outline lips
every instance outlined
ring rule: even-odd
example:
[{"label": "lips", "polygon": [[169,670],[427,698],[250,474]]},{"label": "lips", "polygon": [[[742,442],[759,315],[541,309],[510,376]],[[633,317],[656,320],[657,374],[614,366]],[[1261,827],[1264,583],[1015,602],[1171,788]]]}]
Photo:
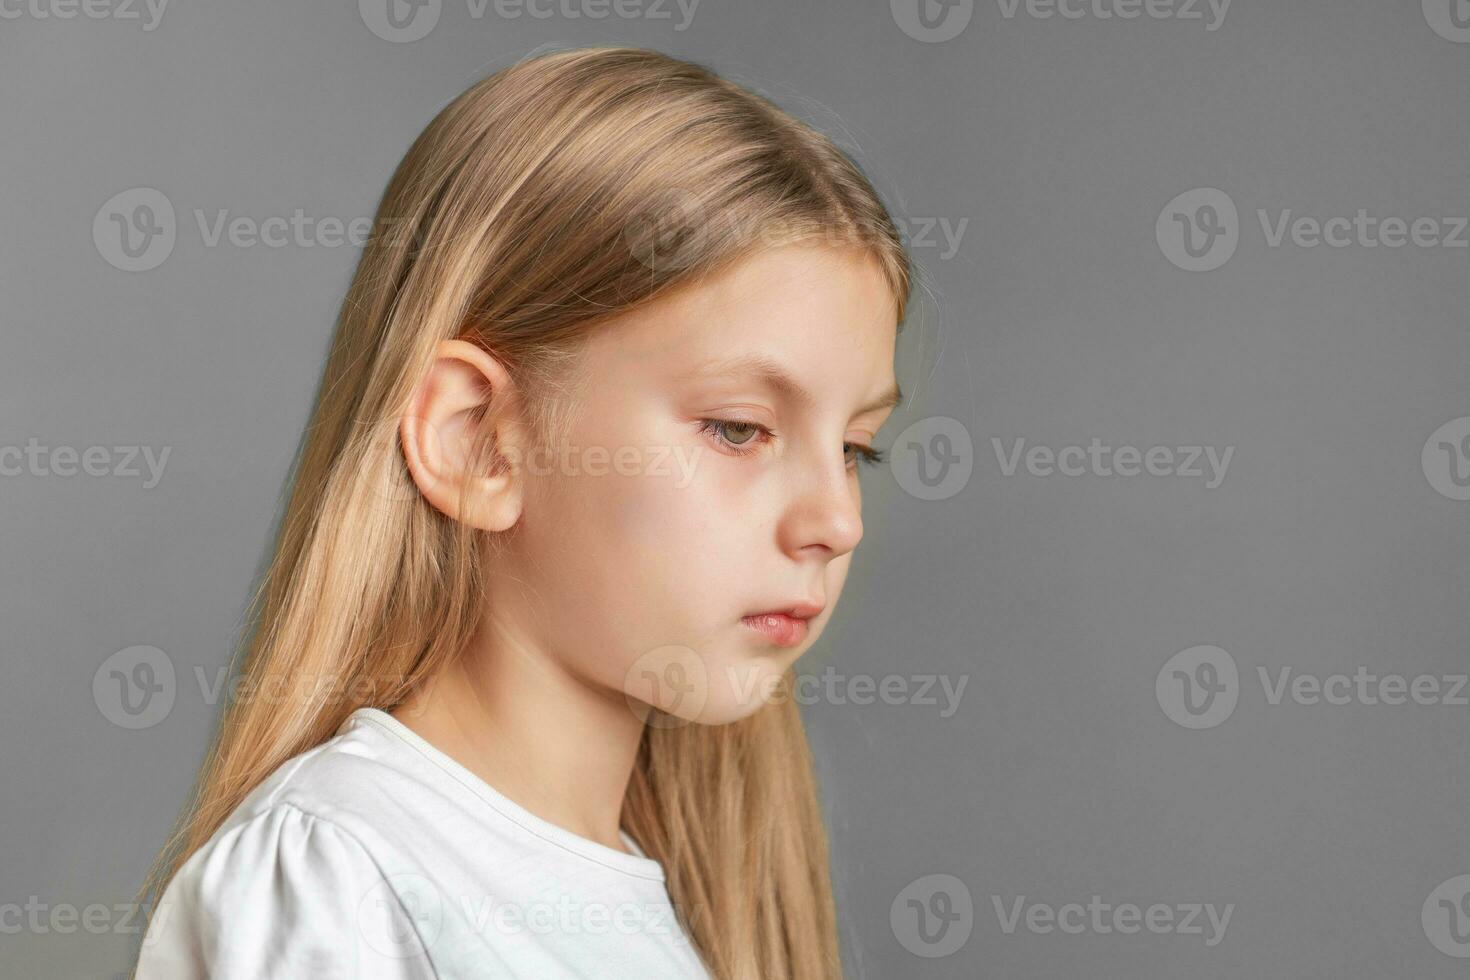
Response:
[{"label": "lips", "polygon": [[805,638],[809,628],[807,619],[793,616],[783,613],[766,613],[742,617],[742,623],[764,636],[777,645],[787,647],[799,645]]},{"label": "lips", "polygon": [[803,642],[809,632],[809,621],[821,613],[825,606],[824,602],[803,601],[783,607],[742,617],[742,623],[764,636],[771,642],[781,646],[795,646]]}]

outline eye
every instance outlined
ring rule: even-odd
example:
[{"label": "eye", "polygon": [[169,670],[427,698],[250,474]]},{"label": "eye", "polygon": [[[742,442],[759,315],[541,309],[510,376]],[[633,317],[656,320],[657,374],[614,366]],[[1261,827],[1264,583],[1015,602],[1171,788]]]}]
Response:
[{"label": "eye", "polygon": [[[737,455],[748,455],[756,451],[755,447],[777,434],[767,427],[757,423],[739,420],[707,418],[701,419],[700,431],[711,434],[718,441]],[[854,469],[862,465],[878,465],[886,459],[885,451],[858,443],[843,442],[844,457],[849,467]],[[757,436],[763,437],[757,442]]]},{"label": "eye", "polygon": [[712,434],[720,442],[738,455],[747,455],[755,451],[754,446],[759,444],[753,441],[757,434],[762,434],[768,439],[775,434],[773,430],[754,422],[708,418],[701,420],[700,431]]},{"label": "eye", "polygon": [[886,459],[885,451],[857,443],[848,442],[844,444],[844,450],[857,453],[857,459],[850,459],[850,465],[854,466],[863,465],[879,465]]}]

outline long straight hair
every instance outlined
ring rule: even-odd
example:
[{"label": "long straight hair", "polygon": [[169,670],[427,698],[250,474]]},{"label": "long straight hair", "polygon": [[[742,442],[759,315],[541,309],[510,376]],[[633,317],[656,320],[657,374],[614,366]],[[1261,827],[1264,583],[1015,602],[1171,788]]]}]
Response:
[{"label": "long straight hair", "polygon": [[[645,49],[593,46],[527,58],[480,81],[447,105],[418,137],[392,176],[343,304],[270,564],[250,602],[242,637],[241,695],[228,703],[187,805],[139,894],[147,906],[250,792],[286,760],[327,740],[351,712],[364,705],[392,709],[464,649],[484,613],[482,533],[442,515],[417,493],[397,442],[399,421],[439,342],[456,337],[476,343],[505,364],[522,396],[530,438],[549,446],[559,439],[580,346],[593,326],[781,240],[813,240],[860,247],[878,260],[895,298],[901,327],[910,292],[910,262],[899,233],[861,169],[828,138],[764,98],[698,65]],[[680,921],[711,973],[722,980],[818,980],[842,976],[826,839],[807,742],[794,700],[787,695],[733,724],[647,725],[626,797],[622,825],[651,858],[661,861]]]}]

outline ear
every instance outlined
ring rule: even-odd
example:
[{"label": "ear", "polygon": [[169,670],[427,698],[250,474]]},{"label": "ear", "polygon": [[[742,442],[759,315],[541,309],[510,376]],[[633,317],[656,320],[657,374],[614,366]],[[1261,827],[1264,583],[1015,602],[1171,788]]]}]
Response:
[{"label": "ear", "polygon": [[[521,470],[509,462],[518,459],[523,435],[519,414],[520,402],[508,373],[498,359],[466,340],[441,341],[430,365],[413,392],[399,428],[405,460],[416,487],[435,508],[450,517],[486,531],[504,531],[513,525],[520,515],[524,490]],[[474,436],[479,427],[489,428],[493,462],[477,466],[470,456]]]}]

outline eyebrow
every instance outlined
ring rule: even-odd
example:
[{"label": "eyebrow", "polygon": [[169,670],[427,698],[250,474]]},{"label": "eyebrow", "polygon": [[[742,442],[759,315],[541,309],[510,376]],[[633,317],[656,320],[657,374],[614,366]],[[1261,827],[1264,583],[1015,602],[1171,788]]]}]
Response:
[{"label": "eyebrow", "polygon": [[[814,407],[816,402],[811,393],[798,382],[774,359],[764,354],[754,353],[712,360],[698,366],[693,373],[698,376],[728,375],[748,376],[781,395],[808,408]],[[857,416],[898,406],[904,397],[896,382],[880,396],[858,410]]]}]

